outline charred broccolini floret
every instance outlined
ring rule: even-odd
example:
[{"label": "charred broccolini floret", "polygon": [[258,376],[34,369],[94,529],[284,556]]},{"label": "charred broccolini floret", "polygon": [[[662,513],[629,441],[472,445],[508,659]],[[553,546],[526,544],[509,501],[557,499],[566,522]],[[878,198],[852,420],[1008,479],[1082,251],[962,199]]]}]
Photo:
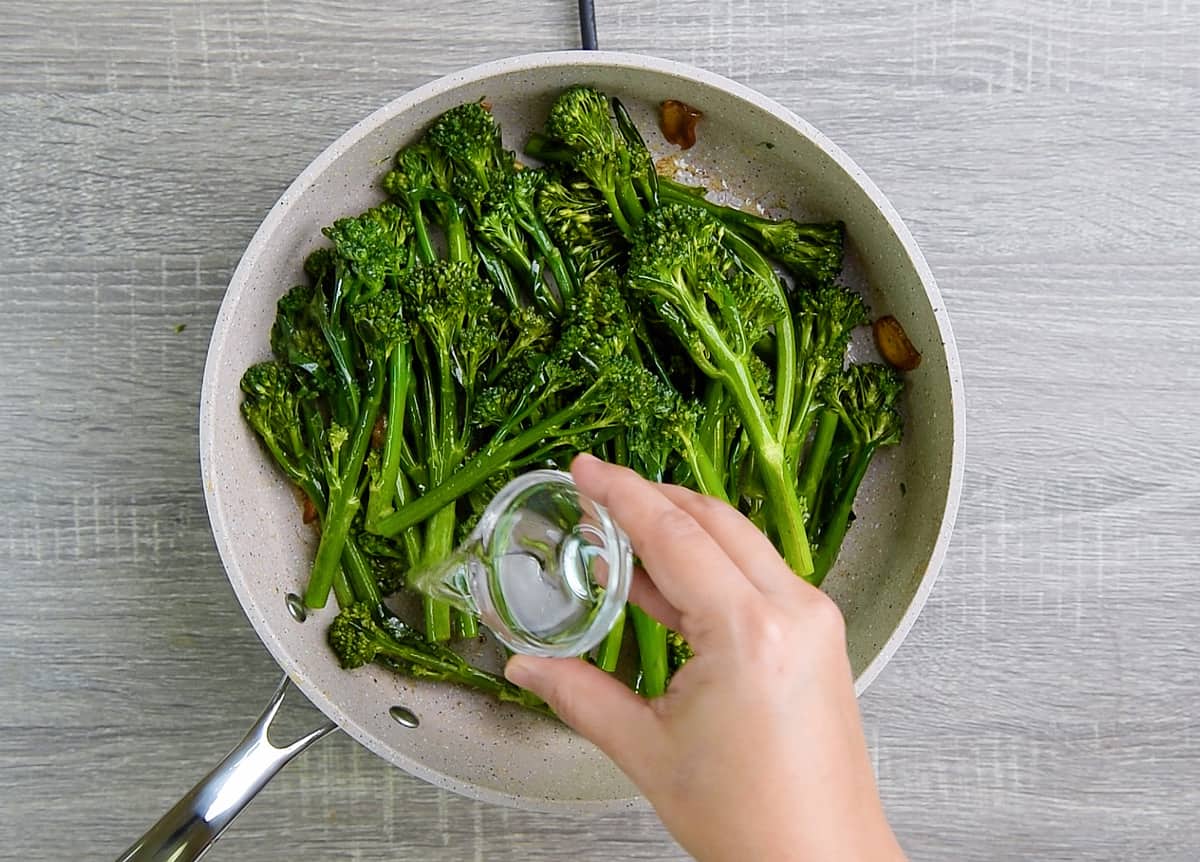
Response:
[{"label": "charred broccolini floret", "polygon": [[417,633],[393,617],[381,623],[371,608],[363,604],[353,604],[339,611],[328,631],[328,640],[342,667],[350,671],[378,661],[400,673],[414,678],[448,682],[473,688],[491,695],[503,702],[511,702],[540,712],[549,713],[545,703],[530,692],[513,685],[502,678],[473,667],[449,647],[424,641]]}]

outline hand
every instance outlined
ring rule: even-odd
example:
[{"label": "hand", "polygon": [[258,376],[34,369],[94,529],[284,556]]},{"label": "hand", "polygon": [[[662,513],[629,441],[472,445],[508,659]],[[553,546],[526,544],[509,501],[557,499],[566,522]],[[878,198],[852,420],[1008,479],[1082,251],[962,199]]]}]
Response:
[{"label": "hand", "polygon": [[900,860],[904,858],[884,817],[870,765],[854,693],[841,614],[831,599],[793,574],[764,535],[729,505],[678,487],[650,483],[629,470],[580,455],[571,468],[580,490],[606,507],[627,533],[646,570],[636,575],[630,600],[688,639],[696,654],[674,677],[665,696],[647,702],[616,679],[581,660],[514,656],[506,667],[507,678],[545,698],[561,719],[611,757],[652,803],[670,833],[701,862],[734,862]]}]

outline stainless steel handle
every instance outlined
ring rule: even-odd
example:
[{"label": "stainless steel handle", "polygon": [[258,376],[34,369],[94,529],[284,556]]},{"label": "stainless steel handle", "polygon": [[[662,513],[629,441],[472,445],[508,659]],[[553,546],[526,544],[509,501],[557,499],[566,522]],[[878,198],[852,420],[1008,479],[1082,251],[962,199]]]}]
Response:
[{"label": "stainless steel handle", "polygon": [[280,769],[315,742],[337,728],[329,721],[282,749],[272,745],[267,735],[291,685],[286,674],[265,710],[238,746],[184,796],[136,842],[118,858],[117,862],[190,862],[200,858],[242,810]]}]

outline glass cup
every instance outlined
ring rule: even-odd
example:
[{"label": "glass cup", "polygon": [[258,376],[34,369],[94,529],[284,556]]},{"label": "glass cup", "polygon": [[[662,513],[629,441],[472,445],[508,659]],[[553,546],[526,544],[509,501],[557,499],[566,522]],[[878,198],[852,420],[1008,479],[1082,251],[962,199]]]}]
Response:
[{"label": "glass cup", "polygon": [[443,562],[410,573],[408,586],[480,618],[499,640],[515,652],[548,657],[568,657],[586,654],[606,636],[626,603],[634,570],[628,538],[601,506],[580,493],[569,473],[540,469],[520,476],[505,485],[487,506],[469,537]]}]

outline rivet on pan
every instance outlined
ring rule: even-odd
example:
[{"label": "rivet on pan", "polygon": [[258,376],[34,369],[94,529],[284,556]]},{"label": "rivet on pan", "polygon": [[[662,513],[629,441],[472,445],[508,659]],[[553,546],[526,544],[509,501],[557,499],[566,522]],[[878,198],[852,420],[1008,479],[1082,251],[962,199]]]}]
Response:
[{"label": "rivet on pan", "polygon": [[301,598],[297,594],[290,593],[285,596],[285,601],[290,614],[297,622],[304,622],[307,617],[307,611]]},{"label": "rivet on pan", "polygon": [[419,724],[419,720],[415,713],[403,706],[397,705],[389,709],[389,716],[399,724],[407,728],[416,728]]}]

